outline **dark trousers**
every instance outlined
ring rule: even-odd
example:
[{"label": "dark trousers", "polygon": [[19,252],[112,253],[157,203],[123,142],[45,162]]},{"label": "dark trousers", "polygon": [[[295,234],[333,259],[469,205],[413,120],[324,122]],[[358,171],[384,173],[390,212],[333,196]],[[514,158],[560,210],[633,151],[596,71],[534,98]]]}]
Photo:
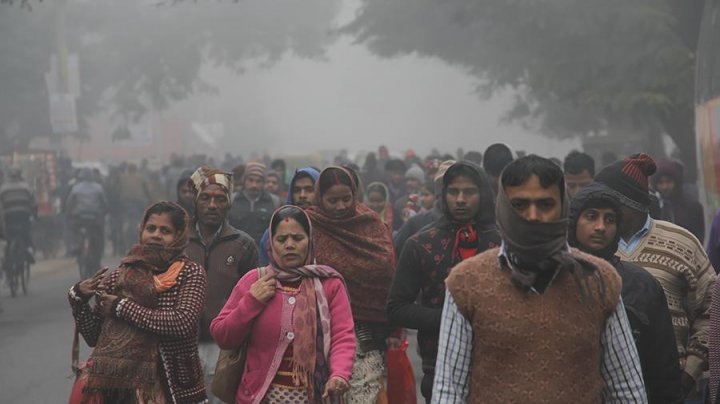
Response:
[{"label": "dark trousers", "polygon": [[420,388],[422,396],[425,398],[427,404],[431,404],[431,398],[434,380],[434,371],[430,372],[431,371],[425,371],[422,379]]},{"label": "dark trousers", "polygon": [[[21,241],[27,246],[33,247],[31,232],[30,214],[6,214],[4,218],[6,237],[8,241],[13,239]],[[7,247],[11,243],[7,243]]]},{"label": "dark trousers", "polygon": [[102,256],[104,248],[104,224],[102,219],[91,218],[71,217],[70,222],[71,231],[68,242],[71,247],[71,251],[78,252],[81,247],[80,232],[82,228],[85,228],[88,240],[88,249],[87,253],[92,265],[99,266],[99,262]]}]

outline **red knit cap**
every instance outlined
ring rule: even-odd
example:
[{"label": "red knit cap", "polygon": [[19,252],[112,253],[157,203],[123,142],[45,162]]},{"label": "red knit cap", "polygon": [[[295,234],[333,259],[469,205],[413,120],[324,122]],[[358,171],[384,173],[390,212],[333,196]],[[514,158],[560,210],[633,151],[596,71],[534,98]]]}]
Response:
[{"label": "red knit cap", "polygon": [[595,180],[608,186],[611,190],[615,191],[623,204],[634,209],[641,211],[647,211],[650,202],[650,198],[648,192],[648,177],[654,174],[656,170],[656,165],[652,157],[644,153],[639,153],[626,158],[622,161],[618,161],[609,165],[604,168],[596,175]]}]

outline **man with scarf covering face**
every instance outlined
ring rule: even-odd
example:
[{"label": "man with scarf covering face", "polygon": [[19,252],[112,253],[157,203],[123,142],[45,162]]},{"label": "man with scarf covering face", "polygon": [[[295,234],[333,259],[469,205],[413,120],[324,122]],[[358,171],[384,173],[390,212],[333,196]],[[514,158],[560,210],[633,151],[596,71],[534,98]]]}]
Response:
[{"label": "man with scarf covering face", "polygon": [[200,353],[205,373],[206,384],[210,385],[215,364],[219,351],[209,332],[210,322],[220,311],[232,291],[233,287],[242,276],[257,266],[258,256],[257,246],[249,235],[231,226],[228,221],[228,212],[230,208],[230,196],[232,192],[232,175],[214,168],[203,166],[194,172],[189,183],[195,194],[195,220],[190,229],[190,239],[186,252],[190,259],[204,266],[207,272],[208,286],[208,297],[203,309],[200,325]]},{"label": "man with scarf covering face", "polygon": [[530,402],[539,403],[647,403],[639,360],[620,295],[621,281],[614,268],[604,260],[567,247],[568,201],[560,168],[547,159],[531,155],[510,163],[501,174],[496,205],[496,219],[503,245],[465,260],[453,269],[446,281],[447,291],[443,309],[432,403],[466,403]]},{"label": "man with scarf covering face", "polygon": [[460,161],[449,167],[443,177],[442,198],[443,216],[411,237],[405,244],[399,259],[388,300],[388,319],[394,325],[418,330],[418,343],[423,365],[424,375],[421,386],[421,391],[427,402],[430,402],[443,304],[445,296],[445,280],[451,268],[463,260],[501,244],[495,226],[493,192],[488,179],[482,169],[469,162]]},{"label": "man with scarf covering face", "polygon": [[622,221],[622,205],[613,192],[601,183],[592,183],[579,191],[572,200],[570,208],[568,241],[570,245],[588,253],[604,259],[611,263],[622,278],[622,298],[638,351],[648,398],[649,404],[682,403],[684,398],[680,382],[680,372],[679,361],[671,318],[662,286],[652,275],[641,267],[629,262],[620,260],[615,254],[617,250],[621,232]]}]

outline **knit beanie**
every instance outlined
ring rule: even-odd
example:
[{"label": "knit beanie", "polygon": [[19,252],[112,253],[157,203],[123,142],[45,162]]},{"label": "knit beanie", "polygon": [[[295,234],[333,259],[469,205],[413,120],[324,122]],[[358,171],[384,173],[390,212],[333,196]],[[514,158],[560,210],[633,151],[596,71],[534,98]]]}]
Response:
[{"label": "knit beanie", "polygon": [[248,162],[245,167],[245,171],[243,176],[243,180],[247,178],[247,177],[251,175],[255,175],[260,177],[264,180],[266,175],[265,173],[266,169],[265,164],[258,162]]},{"label": "knit beanie", "polygon": [[642,153],[638,153],[626,158],[611,164],[603,168],[595,177],[595,181],[602,183],[615,192],[623,205],[642,212],[647,212],[650,204],[650,200],[648,182],[648,177],[654,174],[656,170],[656,165],[654,160],[648,154]]},{"label": "knit beanie", "polygon": [[425,172],[416,164],[414,164],[406,171],[405,176],[406,179],[415,179],[419,181],[421,183],[425,182]]}]

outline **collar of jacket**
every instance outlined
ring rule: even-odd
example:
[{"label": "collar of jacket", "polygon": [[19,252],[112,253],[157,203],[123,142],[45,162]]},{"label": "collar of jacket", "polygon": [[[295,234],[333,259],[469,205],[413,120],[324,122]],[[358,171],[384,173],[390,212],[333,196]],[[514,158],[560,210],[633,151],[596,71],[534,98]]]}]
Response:
[{"label": "collar of jacket", "polygon": [[[243,190],[240,190],[236,195],[235,199],[243,199],[248,202],[256,203],[270,201],[272,202],[272,199],[270,195],[267,191],[263,190],[261,190],[257,200],[253,201],[250,200],[245,194]],[[235,203],[234,201],[233,204]]]},{"label": "collar of jacket", "polygon": [[[240,235],[240,231],[236,229],[230,225],[226,218],[222,225],[222,229],[220,233],[210,244],[213,245],[220,241],[222,241],[236,238]],[[191,226],[190,231],[190,241],[199,243],[204,244],[196,230],[196,226]]]}]

